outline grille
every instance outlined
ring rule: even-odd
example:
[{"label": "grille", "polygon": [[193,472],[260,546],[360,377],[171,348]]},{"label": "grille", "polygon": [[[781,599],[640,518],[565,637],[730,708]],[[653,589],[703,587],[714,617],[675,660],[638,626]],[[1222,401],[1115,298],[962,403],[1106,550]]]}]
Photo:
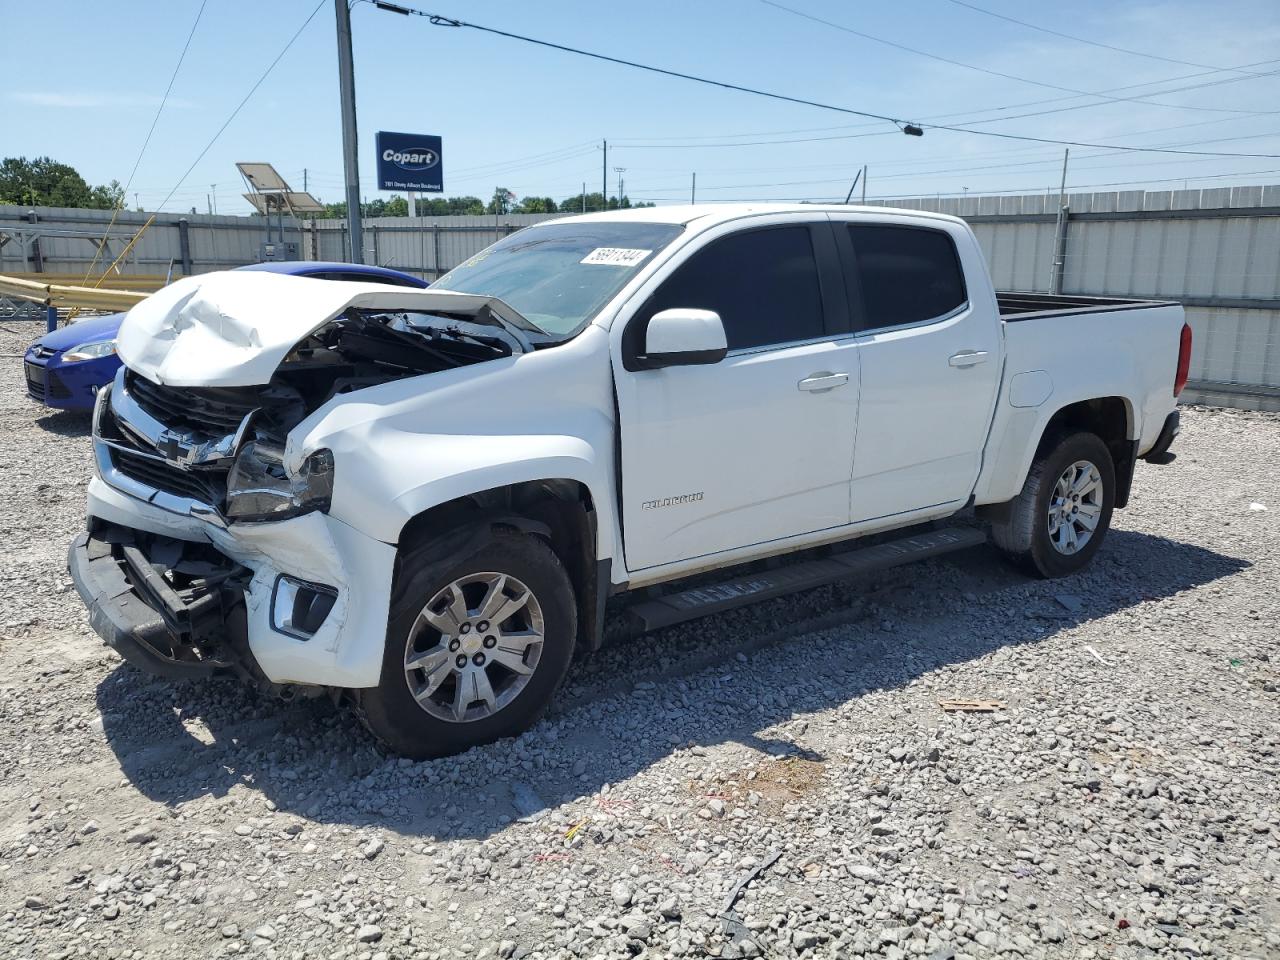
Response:
[{"label": "grille", "polygon": [[225,469],[184,470],[168,463],[113,447],[111,454],[116,469],[127,476],[150,487],[181,497],[198,501],[204,504],[216,507],[222,503],[225,495]]},{"label": "grille", "polygon": [[28,394],[32,397],[41,401],[45,400],[46,394],[45,369],[39,365],[24,361],[24,369]]},{"label": "grille", "polygon": [[56,372],[50,371],[46,371],[47,379],[47,389],[49,396],[55,399],[69,399],[72,394],[70,390]]},{"label": "grille", "polygon": [[256,387],[202,388],[177,387],[158,385],[130,371],[126,379],[127,389],[139,406],[168,427],[181,430],[192,430],[208,435],[223,435],[234,433],[246,415],[262,405],[261,389]]}]

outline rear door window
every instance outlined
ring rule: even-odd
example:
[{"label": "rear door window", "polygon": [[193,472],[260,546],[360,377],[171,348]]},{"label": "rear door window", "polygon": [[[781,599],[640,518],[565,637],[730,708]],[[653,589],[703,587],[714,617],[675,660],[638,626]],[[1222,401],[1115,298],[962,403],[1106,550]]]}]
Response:
[{"label": "rear door window", "polygon": [[712,310],[720,315],[730,351],[820,338],[826,333],[821,286],[809,225],[763,227],[715,240],[679,267],[658,289],[628,328],[627,337],[637,352],[643,352],[643,334],[650,317],[667,308],[691,308]]},{"label": "rear door window", "polygon": [[967,302],[967,293],[957,252],[950,235],[938,230],[887,225],[851,224],[847,227],[852,246],[852,263],[846,258],[846,269],[852,268],[853,277],[860,292],[862,311],[859,325],[863,330],[922,323],[939,319],[954,312]]}]

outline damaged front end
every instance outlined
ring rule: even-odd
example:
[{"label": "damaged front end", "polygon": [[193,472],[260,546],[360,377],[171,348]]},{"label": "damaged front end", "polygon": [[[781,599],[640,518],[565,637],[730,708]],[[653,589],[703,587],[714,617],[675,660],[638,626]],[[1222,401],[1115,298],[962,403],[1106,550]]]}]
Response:
[{"label": "damaged front end", "polygon": [[162,385],[126,367],[94,414],[99,471],[115,487],[172,511],[219,522],[280,520],[329,506],[335,466],[329,450],[312,451],[293,472],[285,468],[285,445],[289,433],[308,416],[334,398],[383,383],[511,356],[512,346],[501,338],[463,329],[458,321],[441,315],[349,309],[295,346],[264,385],[196,387]]},{"label": "damaged front end", "polygon": [[[512,356],[529,348],[526,332],[493,314],[504,306],[485,298],[412,290],[372,290],[363,285],[227,274],[187,283],[187,293],[161,291],[170,303],[127,317],[121,336],[125,364],[111,387],[100,391],[93,418],[95,476],[89,485],[89,527],[70,548],[69,567],[95,630],[130,662],[160,675],[190,677],[226,672],[264,683],[356,687],[376,683],[381,661],[369,639],[372,624],[384,630],[396,549],[328,515],[336,477],[344,467],[327,448],[292,453],[288,442],[299,425],[359,390]],[[243,302],[247,291],[296,292],[297,309],[274,327]]]}]

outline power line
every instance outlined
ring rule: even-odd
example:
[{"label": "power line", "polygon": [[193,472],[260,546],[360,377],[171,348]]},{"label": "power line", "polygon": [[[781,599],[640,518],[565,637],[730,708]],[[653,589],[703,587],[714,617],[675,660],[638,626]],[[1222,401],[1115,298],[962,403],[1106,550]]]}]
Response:
[{"label": "power line", "polygon": [[319,0],[315,7],[264,71],[182,175],[157,208],[161,210],[199,163],[284,56],[323,6],[326,0]]},{"label": "power line", "polygon": [[[1100,187],[1187,182],[1197,182],[1202,180],[1257,176],[1280,173],[1280,168],[1188,177],[1177,177],[1082,184],[1067,184],[1068,191],[1076,191]],[[1005,190],[987,191],[980,194],[958,191],[920,191],[906,194],[873,196],[868,200],[928,199],[932,197],[942,197],[987,196],[1039,192],[1043,185],[1029,185]],[[771,198],[749,197],[739,197],[716,201],[725,203],[744,202],[841,202],[844,193],[821,197],[815,196]],[[661,201],[666,202],[685,202],[685,196],[668,196],[638,195],[635,199],[641,202]]]},{"label": "power line", "polygon": [[125,186],[125,192],[127,193],[156,128],[161,114],[166,104],[178,74],[200,22],[208,0],[202,0],[201,4],[171,75],[160,104],[156,112]]},{"label": "power line", "polygon": [[[150,142],[174,84],[202,17],[207,1],[202,0],[179,57],[173,69],[164,93],[155,113],[149,129],[138,153],[123,190],[123,196],[127,198],[131,185]],[[86,284],[103,251],[118,216],[120,205],[117,203],[110,221],[87,269],[84,279]]]},{"label": "power line", "polygon": [[1165,108],[1221,113],[1232,113],[1249,112],[1219,108],[1160,103],[1146,98],[1157,94],[1135,97],[1107,97],[1102,94],[1040,81],[987,68],[923,51],[894,41],[872,35],[785,5],[774,0],[759,0],[763,4],[802,18],[849,34],[939,62],[996,77],[1081,96],[1104,97],[1108,100],[1119,102],[1137,102]]},{"label": "power line", "polygon": [[942,124],[916,124],[901,118],[786,95],[680,72],[585,50],[554,42],[530,37],[492,27],[480,25],[381,0],[370,0],[377,8],[400,14],[422,16],[434,25],[472,29],[544,47],[671,77],[775,100],[888,122],[896,125],[904,132],[921,133],[923,128],[1020,141],[1126,151],[1280,159],[1280,154],[1205,152],[1134,146],[1126,146],[1007,133]]},{"label": "power line", "polygon": [[[1116,52],[1162,62],[1209,69],[1216,71],[1250,72],[1237,67],[1220,67],[1158,55],[1122,47],[1058,31],[1025,21],[978,6],[965,0],[947,0],[955,5],[1036,31],[1061,38]],[[1258,77],[1263,74],[1251,74]]]}]

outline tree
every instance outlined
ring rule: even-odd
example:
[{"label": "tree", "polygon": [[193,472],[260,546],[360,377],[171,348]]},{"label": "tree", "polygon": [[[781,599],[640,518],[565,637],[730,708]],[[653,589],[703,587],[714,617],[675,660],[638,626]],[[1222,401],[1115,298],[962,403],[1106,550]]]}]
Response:
[{"label": "tree", "polygon": [[108,209],[123,205],[123,188],[114,179],[109,185],[92,188],[72,166],[57,162],[46,156],[29,160],[21,157],[9,157],[0,162],[0,203],[69,207]]},{"label": "tree", "polygon": [[558,208],[556,202],[550,197],[525,197],[514,212],[521,213],[556,213]]},{"label": "tree", "polygon": [[382,216],[408,216],[409,212],[407,198],[397,195],[386,201]]},{"label": "tree", "polygon": [[109,184],[96,186],[92,189],[89,206],[96,209],[110,209],[123,208],[125,204],[125,193],[124,188],[117,179],[112,179]]},{"label": "tree", "polygon": [[[560,212],[568,213],[597,212],[605,209],[603,195],[598,191],[591,193],[573,195],[560,202],[559,207]],[[607,209],[627,209],[641,207],[654,207],[654,203],[641,203],[633,204],[628,197],[624,195],[620,203],[617,197],[609,197]]]},{"label": "tree", "polygon": [[517,195],[507,188],[499,186],[495,188],[492,198],[485,212],[492,214],[505,214],[510,213]]}]

